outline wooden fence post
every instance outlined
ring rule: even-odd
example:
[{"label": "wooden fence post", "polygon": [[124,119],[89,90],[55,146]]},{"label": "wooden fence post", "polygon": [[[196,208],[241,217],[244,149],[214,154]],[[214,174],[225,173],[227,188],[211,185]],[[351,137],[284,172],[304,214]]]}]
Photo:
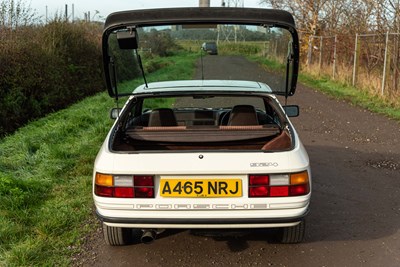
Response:
[{"label": "wooden fence post", "polygon": [[355,44],[354,55],[354,59],[353,74],[352,85],[355,86],[357,77],[358,67],[358,58],[360,50],[359,37],[358,32],[356,35]]},{"label": "wooden fence post", "polygon": [[334,48],[333,63],[333,79],[335,79],[336,71],[336,65],[337,49],[337,35],[335,35],[334,40]]},{"label": "wooden fence post", "polygon": [[319,73],[321,73],[322,65],[323,48],[323,36],[320,36],[320,46],[319,51],[320,49],[319,58]]},{"label": "wooden fence post", "polygon": [[307,63],[308,66],[310,66],[312,62],[312,40],[313,36],[311,36],[309,37],[308,48]]},{"label": "wooden fence post", "polygon": [[389,36],[389,32],[386,32],[386,36],[385,51],[384,59],[383,74],[381,88],[381,95],[384,95],[384,92],[386,83],[386,79],[387,65],[389,60],[388,59],[388,50]]},{"label": "wooden fence post", "polygon": [[[394,36],[392,56],[393,76],[392,82],[393,86],[392,87],[394,91],[398,93],[400,90],[399,86],[400,70],[399,71],[400,65],[400,42],[399,37],[400,39],[400,33],[393,33]],[[389,59],[390,57],[390,52],[389,54]],[[389,62],[389,66],[391,65]]]}]

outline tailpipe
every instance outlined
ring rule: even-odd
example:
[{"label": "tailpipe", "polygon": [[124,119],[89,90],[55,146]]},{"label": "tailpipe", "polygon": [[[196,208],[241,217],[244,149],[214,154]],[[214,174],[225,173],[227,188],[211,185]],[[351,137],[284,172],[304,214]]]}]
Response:
[{"label": "tailpipe", "polygon": [[154,230],[149,229],[147,230],[143,230],[143,233],[141,237],[141,242],[145,244],[149,244],[153,242],[156,238],[157,232]]}]

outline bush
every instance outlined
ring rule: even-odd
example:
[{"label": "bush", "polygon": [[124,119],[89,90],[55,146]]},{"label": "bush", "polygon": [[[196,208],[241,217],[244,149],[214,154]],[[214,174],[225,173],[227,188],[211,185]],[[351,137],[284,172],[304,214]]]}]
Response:
[{"label": "bush", "polygon": [[100,44],[101,28],[98,24],[78,23],[72,24],[57,19],[44,26],[32,26],[13,29],[7,29],[7,34],[1,31],[0,56],[0,78],[0,136],[10,133],[30,120],[43,116],[50,112],[61,109],[87,96],[103,90],[101,70],[101,51]]},{"label": "bush", "polygon": [[168,32],[168,34],[162,32],[154,30],[153,30],[149,33],[142,33],[143,43],[145,44],[141,46],[143,47],[150,50],[152,54],[158,56],[162,57],[171,56],[175,53],[172,52],[176,51],[179,47],[174,41]]}]

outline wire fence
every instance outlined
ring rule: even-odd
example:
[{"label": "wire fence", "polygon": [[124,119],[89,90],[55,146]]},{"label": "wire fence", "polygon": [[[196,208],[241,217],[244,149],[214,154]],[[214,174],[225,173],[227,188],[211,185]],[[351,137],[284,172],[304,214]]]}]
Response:
[{"label": "wire fence", "polygon": [[331,78],[349,83],[357,87],[367,88],[374,93],[386,96],[400,96],[400,85],[400,33],[392,33],[388,32],[383,34],[356,34],[356,36],[337,35],[333,36],[310,36],[308,41],[307,62],[307,68],[324,75],[329,75]]}]

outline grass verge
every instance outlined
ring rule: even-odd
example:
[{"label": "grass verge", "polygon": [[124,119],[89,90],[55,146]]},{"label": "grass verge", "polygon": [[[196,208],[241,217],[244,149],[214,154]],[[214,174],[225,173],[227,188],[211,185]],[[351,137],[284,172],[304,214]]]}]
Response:
[{"label": "grass verge", "polygon": [[[309,74],[305,72],[301,72],[299,76],[299,82],[336,98],[344,100],[373,112],[381,114],[393,119],[400,121],[400,101],[391,101],[388,99],[384,99],[379,96],[372,94],[367,91],[335,81],[323,76],[317,76]],[[271,72],[281,71],[285,66],[274,61],[258,57],[249,57],[249,59],[261,65]]]},{"label": "grass verge", "polygon": [[[101,93],[63,110],[31,123],[14,134],[5,138],[0,141],[0,266],[65,266],[70,264],[71,255],[75,254],[79,249],[81,238],[93,229],[93,225],[87,223],[92,214],[92,182],[91,178],[94,159],[113,121],[109,119],[109,110],[113,105],[113,101],[105,93]],[[149,80],[153,80],[155,75],[175,75],[181,79],[190,79],[193,74],[195,57],[190,60],[181,60],[149,75]],[[143,82],[140,78],[129,84],[134,88]]]},{"label": "grass verge", "polygon": [[304,84],[334,97],[338,99],[342,99],[347,101],[353,104],[361,107],[371,111],[375,113],[381,114],[393,119],[400,121],[400,106],[394,102],[386,101],[380,97],[372,94],[366,91],[344,84],[339,83],[324,77],[316,77],[306,74],[301,74],[299,77],[299,81]]},{"label": "grass verge", "polygon": [[112,100],[103,93],[87,99],[65,110],[50,115],[45,118],[36,121],[21,129],[17,133],[2,140],[0,146],[0,265],[9,266],[54,265],[67,265],[68,259],[67,255],[74,252],[74,246],[80,235],[87,232],[91,226],[82,224],[91,214],[90,196],[92,164],[98,148],[112,123],[108,118],[108,110],[113,104]]}]

